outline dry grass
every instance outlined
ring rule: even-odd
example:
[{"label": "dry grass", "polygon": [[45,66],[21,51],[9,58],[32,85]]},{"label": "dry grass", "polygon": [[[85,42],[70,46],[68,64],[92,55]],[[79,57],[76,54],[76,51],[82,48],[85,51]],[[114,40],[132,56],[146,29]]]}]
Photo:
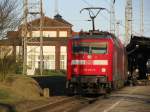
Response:
[{"label": "dry grass", "polygon": [[12,77],[7,77],[7,78],[4,82],[0,82],[0,112],[3,110],[8,110],[9,107],[12,107],[13,110],[13,105],[16,105],[18,103],[33,100],[31,101],[35,100],[39,100],[43,98],[41,97],[42,93],[42,89],[39,86],[37,82],[31,78],[23,76],[10,76]]},{"label": "dry grass", "polygon": [[4,85],[7,89],[8,90],[9,90],[16,95],[17,95],[17,97],[22,99],[31,100],[39,98],[42,94],[42,90],[36,81],[31,78],[24,76],[15,76],[11,77],[8,77],[2,85]]}]

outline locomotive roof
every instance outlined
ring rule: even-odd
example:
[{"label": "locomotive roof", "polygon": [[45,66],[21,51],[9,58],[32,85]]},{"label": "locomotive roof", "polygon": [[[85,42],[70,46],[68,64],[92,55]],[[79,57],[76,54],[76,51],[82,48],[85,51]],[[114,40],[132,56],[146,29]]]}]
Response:
[{"label": "locomotive roof", "polygon": [[76,35],[72,38],[75,39],[79,39],[83,38],[81,39],[86,38],[95,38],[93,39],[98,38],[112,38],[116,40],[117,38],[114,34],[107,32],[100,31],[90,32],[82,32],[82,31],[78,34],[80,35]]},{"label": "locomotive roof", "polygon": [[114,42],[121,46],[123,46],[123,45],[120,40],[119,38],[118,38],[113,34],[109,32],[100,31],[92,32],[94,31],[90,32],[80,32],[79,35],[74,36],[73,38],[74,40],[87,39],[99,39],[104,38],[102,39],[107,38],[112,38],[112,40],[116,41]]}]

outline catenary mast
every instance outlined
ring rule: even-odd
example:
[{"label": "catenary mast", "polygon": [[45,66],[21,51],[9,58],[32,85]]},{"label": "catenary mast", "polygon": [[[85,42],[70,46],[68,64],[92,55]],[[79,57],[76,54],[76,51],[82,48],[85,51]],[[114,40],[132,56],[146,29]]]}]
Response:
[{"label": "catenary mast", "polygon": [[126,0],[125,13],[125,33],[126,35],[125,40],[125,44],[128,44],[132,35],[132,0]]},{"label": "catenary mast", "polygon": [[[26,75],[27,75],[27,59],[28,53],[27,55],[27,50],[28,46],[27,48],[28,43],[35,43],[31,40],[34,40],[34,36],[33,38],[32,35],[33,37],[32,32],[33,27],[31,23],[30,25],[28,22],[33,20],[37,18],[38,17],[40,17],[40,20],[39,27],[36,28],[36,30],[39,30],[40,32],[40,41],[36,43],[40,44],[40,75],[42,75],[43,71],[43,29],[42,31],[43,27],[43,15],[44,17],[43,8],[43,0],[34,0],[30,1],[28,0],[24,0],[23,3],[23,7],[24,13],[23,17],[24,21],[23,22],[22,35],[22,39],[23,61],[23,74]],[[29,34],[28,27],[29,25],[30,29],[31,35],[27,35]],[[30,39],[26,38],[29,36],[30,36]],[[35,26],[34,28],[35,30]]]}]

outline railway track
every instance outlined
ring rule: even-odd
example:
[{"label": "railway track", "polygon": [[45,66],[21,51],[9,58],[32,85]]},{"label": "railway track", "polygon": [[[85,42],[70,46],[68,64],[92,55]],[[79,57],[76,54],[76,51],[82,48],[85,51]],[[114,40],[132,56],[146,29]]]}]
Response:
[{"label": "railway track", "polygon": [[[55,101],[56,102],[51,102],[37,107],[29,109],[25,112],[76,112],[80,110],[81,110],[87,106],[89,106],[91,104],[95,104],[97,101],[104,100],[105,96],[103,95],[95,97],[91,96],[85,96],[75,95],[77,96],[69,97],[64,97],[59,100]],[[136,99],[134,98],[139,99],[143,99],[143,100],[146,98],[140,98],[142,97],[135,93],[134,93],[136,89],[133,88],[137,88],[136,87],[137,86],[130,88],[128,86],[127,89],[131,89],[131,92],[129,95],[128,90],[127,91],[125,87],[125,89],[121,90],[121,92],[117,91],[112,91],[110,95],[110,98],[115,97],[123,97],[125,99],[127,98]],[[140,85],[138,88],[139,89],[140,89]],[[133,96],[133,92],[134,94]],[[145,87],[146,89],[146,86]],[[133,91],[132,90],[133,89]]]},{"label": "railway track", "polygon": [[44,104],[46,105],[41,105],[41,106],[30,109],[29,108],[27,112],[77,112],[75,111],[82,109],[80,108],[84,108],[84,107],[93,103],[101,98],[105,98],[103,96],[97,97],[87,97],[77,96],[73,96],[75,97],[70,97],[64,98],[58,101],[52,103]]},{"label": "railway track", "polygon": [[68,97],[70,98],[64,98],[58,101],[46,104],[36,107],[30,109],[26,112],[48,112],[48,110],[50,110],[51,108],[51,110],[55,108],[58,108],[56,107],[63,104],[64,105],[65,104],[73,101],[73,97]]},{"label": "railway track", "polygon": [[[67,97],[61,98],[61,99],[54,102],[51,102],[34,108],[28,109],[28,111],[26,112],[76,112],[82,109],[91,104],[92,104],[92,105],[96,103],[96,102],[102,100],[100,101],[104,100],[105,96],[104,95],[98,96],[92,97],[94,96],[83,96],[78,95],[71,97]],[[132,88],[136,88],[135,87],[131,88],[126,87],[129,88],[127,89],[133,89],[134,90],[133,92],[132,90],[131,91],[131,95],[130,93],[129,95],[128,90],[125,89],[121,90],[123,92],[113,91],[112,91],[111,95],[110,93],[110,98],[115,97],[124,97],[125,99],[127,98],[131,99],[130,98],[134,99],[133,98],[141,99],[141,96],[138,95],[138,97],[134,92],[135,91],[134,89]],[[134,93],[134,96],[133,97],[132,93]],[[140,88],[139,86],[138,90]],[[143,97],[142,99],[144,99]]]}]

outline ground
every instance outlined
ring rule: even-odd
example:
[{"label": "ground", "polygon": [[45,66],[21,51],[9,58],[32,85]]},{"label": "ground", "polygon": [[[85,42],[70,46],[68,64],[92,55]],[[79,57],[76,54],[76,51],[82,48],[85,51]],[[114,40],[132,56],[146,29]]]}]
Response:
[{"label": "ground", "polygon": [[[11,77],[8,82],[9,82],[4,85],[0,83],[0,112],[15,112],[15,108],[17,108],[18,112],[23,112],[22,110],[32,109],[32,108],[41,106],[50,103],[54,105],[53,102],[61,100],[64,98],[68,98],[65,94],[65,81],[66,77],[64,76],[45,76],[41,77],[37,77],[31,78],[27,77],[15,78],[15,82]],[[60,105],[56,105],[58,110],[58,107],[66,112],[150,112],[150,86],[146,85],[148,86],[130,86],[122,88],[117,91],[113,91],[108,97],[107,99],[103,97],[100,96],[100,99],[95,101],[92,104],[88,104],[84,105],[83,103],[83,99],[76,98],[78,99],[75,100],[70,100],[72,101],[65,104],[60,103]],[[42,89],[47,88],[51,89],[53,93],[53,96],[43,100],[39,99],[41,93],[41,89],[39,88],[39,84],[40,85]],[[66,108],[67,105],[69,108]],[[12,111],[7,111],[7,110],[11,110]],[[70,107],[71,111],[69,111]],[[71,110],[73,109],[74,111]],[[57,111],[60,112],[62,111]]]},{"label": "ground", "polygon": [[90,105],[85,108],[82,109],[78,112],[150,112],[150,86],[136,86],[132,87],[126,87],[118,91],[112,93],[108,99],[102,99]]}]

